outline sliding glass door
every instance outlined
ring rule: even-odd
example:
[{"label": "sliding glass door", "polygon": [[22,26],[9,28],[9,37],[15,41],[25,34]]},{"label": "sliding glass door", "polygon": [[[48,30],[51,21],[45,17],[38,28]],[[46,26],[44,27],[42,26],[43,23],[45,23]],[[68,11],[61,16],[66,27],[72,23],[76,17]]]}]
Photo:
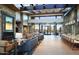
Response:
[{"label": "sliding glass door", "polygon": [[49,35],[53,34],[54,30],[54,24],[35,24],[35,31],[39,31],[40,33],[44,33],[45,35]]}]

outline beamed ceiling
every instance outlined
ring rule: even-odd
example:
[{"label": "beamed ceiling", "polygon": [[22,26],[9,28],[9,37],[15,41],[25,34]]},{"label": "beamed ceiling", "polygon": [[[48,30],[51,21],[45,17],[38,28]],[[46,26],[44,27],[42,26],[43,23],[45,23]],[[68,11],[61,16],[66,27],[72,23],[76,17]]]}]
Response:
[{"label": "beamed ceiling", "polygon": [[21,11],[13,4],[1,4],[15,11]]},{"label": "beamed ceiling", "polygon": [[26,13],[32,15],[42,15],[49,14],[53,14],[57,15],[58,14],[59,15],[60,14],[64,15],[63,14],[69,10],[69,8],[73,7],[75,5],[71,4],[69,5],[67,4],[16,4],[14,5],[24,13]]}]

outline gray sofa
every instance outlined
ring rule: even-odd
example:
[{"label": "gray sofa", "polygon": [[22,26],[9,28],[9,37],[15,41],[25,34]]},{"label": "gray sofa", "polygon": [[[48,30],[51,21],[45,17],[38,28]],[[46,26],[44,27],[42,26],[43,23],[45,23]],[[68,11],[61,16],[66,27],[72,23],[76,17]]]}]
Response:
[{"label": "gray sofa", "polygon": [[22,45],[22,50],[25,52],[33,51],[32,50],[36,45],[38,45],[38,38],[36,37],[33,38],[28,40],[24,43]]},{"label": "gray sofa", "polygon": [[19,46],[18,47],[19,52],[23,53],[27,52],[31,52],[35,46],[36,47],[38,44],[38,37],[34,37],[30,39],[28,39],[24,42],[21,42],[23,43]]},{"label": "gray sofa", "polygon": [[18,47],[19,52],[25,53],[26,52],[30,52],[38,45],[39,41],[43,40],[44,39],[44,35],[42,34],[38,34],[40,35],[36,35],[29,39],[26,39],[26,41],[22,42],[23,43],[19,46]]},{"label": "gray sofa", "polygon": [[44,34],[40,33],[38,36],[38,41],[40,41],[44,39]]}]

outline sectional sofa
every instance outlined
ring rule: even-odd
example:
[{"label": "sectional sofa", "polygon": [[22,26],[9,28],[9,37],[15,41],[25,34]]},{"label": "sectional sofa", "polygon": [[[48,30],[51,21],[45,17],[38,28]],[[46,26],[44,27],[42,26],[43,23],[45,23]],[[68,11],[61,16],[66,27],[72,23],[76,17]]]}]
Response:
[{"label": "sectional sofa", "polygon": [[[44,35],[42,33],[39,33],[39,34],[32,34],[32,35],[30,34],[27,35],[27,38],[24,39],[23,41],[21,41],[21,44],[20,45],[18,45],[18,51],[19,53],[25,53],[26,52],[26,53],[32,52],[35,49],[35,47],[37,47],[40,42],[41,41],[44,39]],[[21,40],[22,40],[22,39]]]}]

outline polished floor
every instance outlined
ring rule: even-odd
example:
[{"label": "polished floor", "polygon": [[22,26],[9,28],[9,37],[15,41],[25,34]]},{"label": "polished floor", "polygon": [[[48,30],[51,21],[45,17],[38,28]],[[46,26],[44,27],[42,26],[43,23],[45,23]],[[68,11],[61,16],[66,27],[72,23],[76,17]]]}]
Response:
[{"label": "polished floor", "polygon": [[77,49],[78,50],[73,50],[69,47],[71,46],[69,46],[63,42],[61,38],[59,37],[61,36],[50,35],[46,35],[45,34],[44,39],[39,45],[38,47],[37,45],[37,47],[33,53],[33,55],[79,55],[79,50]]}]

